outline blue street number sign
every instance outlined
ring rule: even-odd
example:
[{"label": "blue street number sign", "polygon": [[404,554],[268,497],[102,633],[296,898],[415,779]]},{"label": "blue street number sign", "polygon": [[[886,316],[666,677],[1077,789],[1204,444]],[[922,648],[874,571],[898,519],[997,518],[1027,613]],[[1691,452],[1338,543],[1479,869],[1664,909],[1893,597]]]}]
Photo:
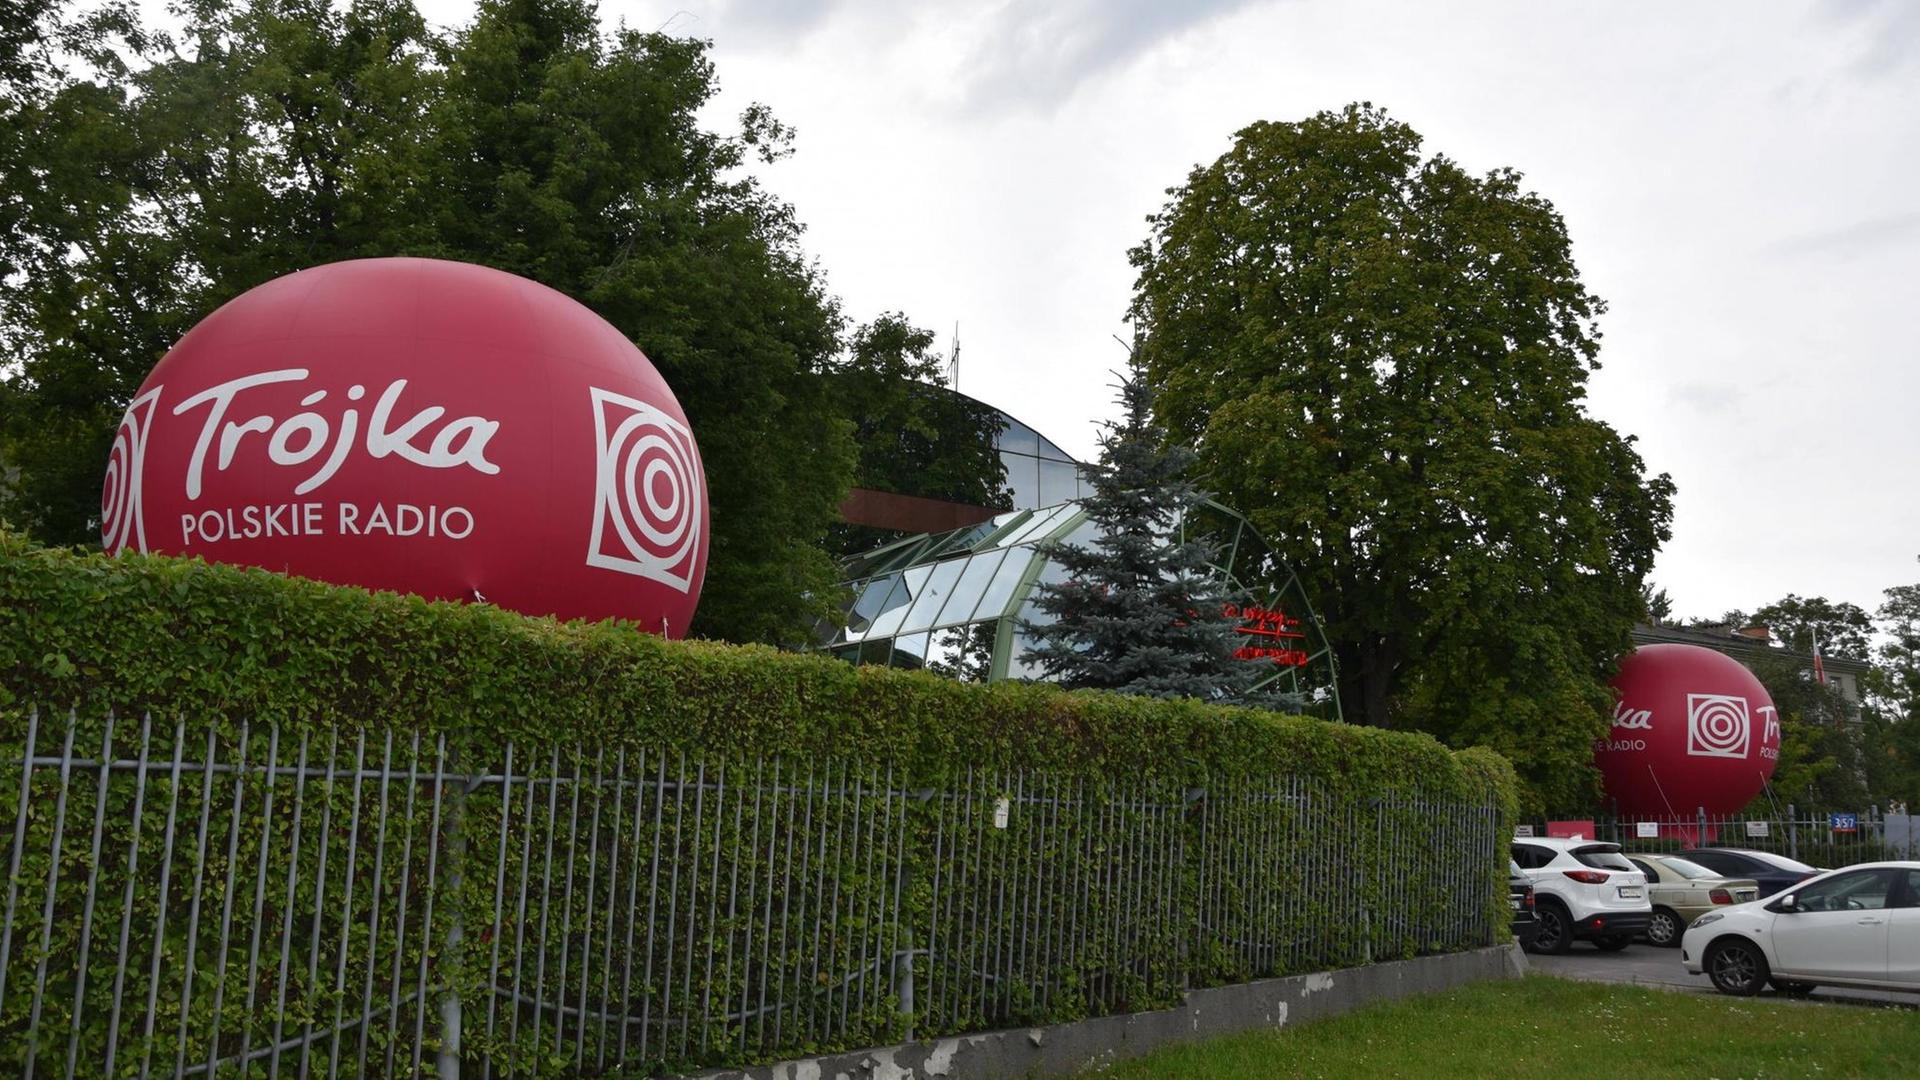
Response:
[{"label": "blue street number sign", "polygon": [[1858,833],[1858,817],[1856,813],[1842,813],[1836,812],[1830,814],[1831,831],[1837,833]]}]

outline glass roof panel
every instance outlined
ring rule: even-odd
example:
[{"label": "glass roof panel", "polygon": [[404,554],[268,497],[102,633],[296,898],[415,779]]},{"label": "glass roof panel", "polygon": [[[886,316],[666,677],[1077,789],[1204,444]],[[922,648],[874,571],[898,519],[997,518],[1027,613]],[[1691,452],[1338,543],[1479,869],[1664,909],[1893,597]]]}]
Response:
[{"label": "glass roof panel", "polygon": [[1000,546],[1011,546],[1035,538],[1053,523],[1067,514],[1077,512],[1079,507],[1075,504],[1068,503],[1049,507],[1036,511],[1032,519],[1019,528],[1011,531],[996,542]]},{"label": "glass roof panel", "polygon": [[901,573],[896,587],[882,607],[881,613],[874,619],[867,632],[869,636],[882,636],[894,634],[909,610],[909,601],[917,595],[932,571],[932,566],[921,565],[908,568]]},{"label": "glass roof panel", "polygon": [[970,621],[995,572],[1005,558],[1005,551],[997,549],[969,558],[965,569],[952,590],[947,603],[936,617],[934,625],[949,625]]},{"label": "glass roof panel", "polygon": [[969,560],[963,557],[934,564],[922,587],[918,589],[913,604],[900,624],[900,631],[905,632],[926,629],[934,623],[935,617],[946,602]]},{"label": "glass roof panel", "polygon": [[1005,552],[1003,561],[997,565],[973,616],[976,620],[997,619],[1004,615],[1022,578],[1038,554],[1034,548],[1021,548]]}]

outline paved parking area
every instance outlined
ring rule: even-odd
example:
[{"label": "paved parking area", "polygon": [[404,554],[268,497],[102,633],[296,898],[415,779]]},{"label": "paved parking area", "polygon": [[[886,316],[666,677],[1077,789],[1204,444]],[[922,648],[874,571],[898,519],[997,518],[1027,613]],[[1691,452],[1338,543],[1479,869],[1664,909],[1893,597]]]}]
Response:
[{"label": "paved parking area", "polygon": [[[1586,943],[1576,942],[1568,953],[1559,956],[1529,954],[1527,958],[1533,970],[1560,977],[1591,981],[1635,984],[1708,993],[1715,993],[1706,975],[1689,975],[1681,963],[1679,949],[1664,949],[1638,943],[1618,953],[1603,952]],[[1920,995],[1821,987],[1811,996],[1815,1000],[1898,1006],[1920,1009]],[[1768,989],[1761,997],[1785,997]]]}]

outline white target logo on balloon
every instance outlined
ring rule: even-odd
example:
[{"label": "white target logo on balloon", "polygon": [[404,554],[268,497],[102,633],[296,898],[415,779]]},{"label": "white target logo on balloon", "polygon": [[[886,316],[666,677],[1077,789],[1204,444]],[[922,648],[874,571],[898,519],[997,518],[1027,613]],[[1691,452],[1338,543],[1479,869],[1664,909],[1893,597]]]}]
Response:
[{"label": "white target logo on balloon", "polygon": [[650,404],[591,386],[597,451],[595,510],[587,565],[649,578],[686,593],[693,588],[704,516],[705,482],[697,448],[689,428]]},{"label": "white target logo on balloon", "polygon": [[119,554],[130,546],[141,553],[148,550],[144,528],[142,493],[145,458],[152,417],[157,407],[162,387],[156,387],[132,401],[124,413],[114,439],[102,488],[101,526],[104,549],[110,554]]},{"label": "white target logo on balloon", "polygon": [[1745,759],[1747,755],[1751,737],[1751,724],[1747,699],[1742,697],[1726,695],[1688,694],[1688,738],[1687,751],[1688,755]]}]

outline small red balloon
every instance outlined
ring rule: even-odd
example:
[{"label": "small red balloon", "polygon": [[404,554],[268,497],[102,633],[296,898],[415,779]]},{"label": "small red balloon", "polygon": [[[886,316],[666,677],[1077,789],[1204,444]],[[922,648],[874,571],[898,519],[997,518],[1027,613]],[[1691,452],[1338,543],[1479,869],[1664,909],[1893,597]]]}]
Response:
[{"label": "small red balloon", "polygon": [[1624,659],[1612,683],[1619,696],[1608,736],[1595,744],[1595,760],[1603,775],[1606,792],[1622,814],[1646,818],[1688,818],[1703,808],[1710,814],[1733,814],[1759,795],[1777,765],[1781,739],[1779,717],[1768,692],[1748,668],[1724,654],[1702,647],[1678,643],[1642,646]]},{"label": "small red balloon", "polygon": [[294,273],[247,291],[200,322],[154,368],[120,422],[103,485],[101,527],[104,547],[200,556],[328,581],[445,599],[482,599],[523,613],[585,619],[623,618],[672,637],[684,636],[698,600],[708,555],[708,497],[699,450],[681,407],[659,372],[624,335],[579,303],[545,286],[490,268],[441,260],[394,258],[335,263]]}]

